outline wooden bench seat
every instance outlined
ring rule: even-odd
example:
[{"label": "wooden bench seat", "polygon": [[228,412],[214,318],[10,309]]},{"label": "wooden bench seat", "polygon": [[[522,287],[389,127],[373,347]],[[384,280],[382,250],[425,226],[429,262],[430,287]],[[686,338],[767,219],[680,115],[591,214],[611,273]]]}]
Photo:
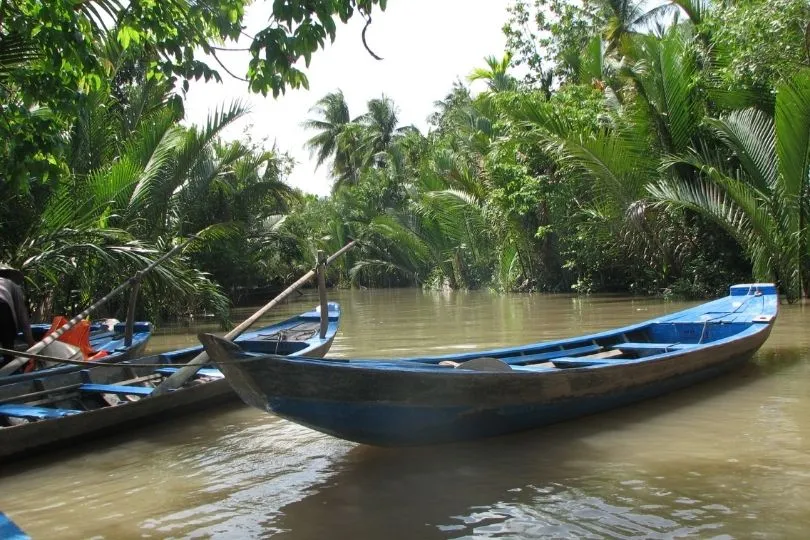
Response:
[{"label": "wooden bench seat", "polygon": [[83,384],[79,387],[79,391],[86,392],[103,393],[121,395],[132,395],[149,396],[155,388],[138,386],[119,385],[91,384]]},{"label": "wooden bench seat", "polygon": [[500,359],[511,365],[522,365],[546,361],[561,357],[569,357],[574,355],[594,353],[601,351],[602,347],[598,345],[594,344],[575,348],[562,350],[553,350],[541,353],[526,355],[504,357]]},{"label": "wooden bench seat", "polygon": [[612,360],[589,359],[567,358],[560,358],[552,360],[554,367],[559,368],[567,368],[586,367],[598,365],[613,364],[619,363],[622,361]]},{"label": "wooden bench seat", "polygon": [[[223,378],[224,376],[220,370],[213,368],[202,368],[197,371],[196,376],[208,377],[217,378]],[[163,368],[156,369],[155,372],[164,375],[169,376],[178,371],[182,367],[161,367]]]},{"label": "wooden bench seat", "polygon": [[615,348],[624,351],[653,351],[660,350],[664,351],[673,350],[681,350],[697,346],[697,344],[679,343],[652,343],[630,342],[626,342],[624,343],[618,343],[614,345]]},{"label": "wooden bench seat", "polygon": [[18,404],[6,404],[0,406],[0,415],[10,417],[33,419],[53,419],[81,413],[83,411],[75,410],[50,408],[33,406]]}]

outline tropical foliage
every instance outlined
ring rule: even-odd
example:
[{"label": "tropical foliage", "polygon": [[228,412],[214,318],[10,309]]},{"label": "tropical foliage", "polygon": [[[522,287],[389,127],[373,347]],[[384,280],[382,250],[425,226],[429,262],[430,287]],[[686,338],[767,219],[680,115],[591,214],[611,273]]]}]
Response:
[{"label": "tropical foliage", "polygon": [[0,3],[0,100],[3,104],[3,120],[0,125],[0,166],[9,185],[0,193],[33,190],[29,183],[68,173],[64,135],[82,111],[92,106],[93,92],[108,92],[115,85],[108,50],[110,42],[144,60],[140,68],[145,81],[167,81],[188,90],[189,79],[220,80],[225,73],[231,74],[220,58],[233,50],[245,50],[246,42],[251,58],[247,72],[233,76],[243,79],[251,91],[277,96],[288,88],[308,87],[308,81],[298,61],[309,65],[312,54],[336,38],[336,19],[346,22],[357,13],[369,22],[373,9],[385,9],[387,0],[273,0],[271,14],[265,28],[250,36],[243,31],[248,0],[153,0],[6,0]]},{"label": "tropical foliage", "polygon": [[[505,54],[486,58],[437,102],[424,132],[402,123],[395,103],[384,95],[368,101],[364,111],[351,111],[340,89],[318,100],[303,123],[311,135],[307,145],[318,165],[327,168],[334,182],[331,197],[304,196],[284,184],[292,163],[285,154],[247,141],[224,141],[221,132],[248,111],[238,102],[221,105],[202,126],[183,126],[182,84],[190,78],[218,78],[218,72],[199,58],[198,46],[212,62],[242,31],[244,0],[205,2],[53,2],[9,1],[0,5],[0,87],[5,122],[0,123],[0,161],[5,177],[0,187],[0,258],[25,270],[32,302],[40,315],[77,310],[187,237],[198,237],[186,250],[147,280],[141,314],[156,318],[206,310],[225,314],[230,300],[279,284],[310,268],[317,248],[332,252],[356,237],[362,245],[329,269],[333,285],[491,288],[503,291],[618,291],[648,294],[715,295],[735,280],[775,280],[792,301],[810,290],[810,8],[805,0],[666,0],[659,3],[624,1],[512,0]],[[271,25],[252,39],[249,88],[275,94],[307,83],[295,60],[308,57],[336,32],[333,16],[345,22],[356,11],[368,19],[372,8],[385,8],[385,0],[308,1],[274,1]],[[108,311],[121,314],[122,299]]]},{"label": "tropical foliage", "polygon": [[[55,311],[73,313],[84,307],[183,239],[196,234],[200,237],[181,255],[147,276],[141,313],[151,318],[207,310],[226,317],[229,304],[225,291],[249,281],[222,262],[221,252],[227,248],[244,271],[254,270],[262,248],[279,237],[274,226],[296,196],[283,181],[288,161],[283,155],[240,142],[224,143],[218,138],[223,129],[248,112],[239,102],[226,105],[211,113],[205,126],[182,127],[182,108],[168,81],[145,80],[142,59],[112,43],[107,45],[107,64],[117,67],[110,73],[113,84],[88,93],[85,106],[77,109],[76,120],[65,138],[67,174],[23,191],[7,191],[7,203],[2,210],[2,259],[24,271],[37,315],[46,317]],[[109,314],[122,314],[122,300],[107,307]],[[219,257],[211,257],[210,250],[220,250]]]},{"label": "tropical foliage", "polygon": [[[375,128],[363,122],[379,103],[369,103],[369,113],[351,121],[342,92],[331,93],[315,106],[319,118],[305,124],[316,132],[309,144],[322,163],[332,159],[333,199],[317,203],[322,216],[330,216],[328,227],[311,230],[309,238],[329,238],[334,230],[364,238],[363,247],[341,279],[369,286],[395,283],[456,288],[491,286],[503,290],[590,291],[623,290],[703,296],[720,292],[731,280],[775,279],[791,299],[808,290],[808,227],[810,55],[805,36],[810,28],[810,10],[804,2],[785,0],[778,8],[762,0],[733,3],[701,1],[633,2],[606,0],[580,3],[557,0],[515,1],[510,5],[511,20],[505,29],[510,51],[501,58],[487,57],[483,66],[472,70],[469,81],[484,88],[475,96],[461,83],[436,105],[428,134],[394,138],[368,152]],[[748,51],[750,43],[762,43],[763,57]],[[521,81],[510,70],[517,65],[524,71]],[[750,42],[740,37],[748,28],[754,33]]]}]

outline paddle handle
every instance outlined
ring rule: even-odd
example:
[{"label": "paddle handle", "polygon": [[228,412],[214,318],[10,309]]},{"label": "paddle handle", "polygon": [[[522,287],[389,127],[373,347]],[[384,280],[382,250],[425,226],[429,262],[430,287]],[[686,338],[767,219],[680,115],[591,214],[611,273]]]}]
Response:
[{"label": "paddle handle", "polygon": [[142,274],[136,274],[135,280],[132,285],[128,307],[125,331],[124,345],[127,347],[131,346],[133,341],[134,327],[134,321],[136,313],[136,304],[141,284]]}]

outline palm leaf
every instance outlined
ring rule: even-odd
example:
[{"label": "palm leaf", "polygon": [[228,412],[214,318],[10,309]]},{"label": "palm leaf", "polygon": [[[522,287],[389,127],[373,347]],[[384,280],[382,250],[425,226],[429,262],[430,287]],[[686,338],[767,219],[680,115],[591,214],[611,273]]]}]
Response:
[{"label": "palm leaf", "polygon": [[810,69],[802,69],[791,80],[779,86],[776,101],[776,151],[779,158],[779,168],[786,197],[800,199],[807,192],[810,179]]}]

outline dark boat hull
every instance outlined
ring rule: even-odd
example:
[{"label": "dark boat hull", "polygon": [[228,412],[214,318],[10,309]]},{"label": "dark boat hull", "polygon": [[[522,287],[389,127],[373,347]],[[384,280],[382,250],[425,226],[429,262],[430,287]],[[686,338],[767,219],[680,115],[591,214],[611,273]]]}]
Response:
[{"label": "dark boat hull", "polygon": [[[328,434],[361,443],[380,446],[424,445],[492,436],[534,428],[595,413],[661,395],[723,374],[745,363],[766,339],[768,331],[747,342],[716,351],[705,350],[706,357],[688,358],[687,353],[671,359],[668,366],[639,365],[633,369],[605,368],[596,373],[584,370],[555,373],[553,378],[545,374],[460,373],[451,378],[441,374],[383,371],[372,374],[363,371],[326,365],[295,370],[269,360],[244,364],[244,371],[250,370],[252,376],[251,387],[258,391],[251,395],[240,392],[244,401],[253,404],[263,403],[265,409],[282,417]],[[221,366],[222,370],[230,379],[229,366]],[[317,381],[331,381],[328,386]]]},{"label": "dark boat hull", "polygon": [[[182,412],[200,411],[207,407],[229,401],[235,401],[237,397],[226,380],[221,379],[198,380],[169,393],[148,397],[114,406],[104,406],[55,419],[37,421],[8,427],[0,428],[0,458],[20,457],[58,445],[77,442],[139,425],[176,417]],[[182,357],[174,357],[172,364],[167,364],[165,355],[137,359],[138,364],[154,364],[155,368],[145,367],[130,367],[123,363],[108,367],[101,367],[85,370],[84,378],[91,377],[94,384],[116,384],[123,380],[152,375],[157,368],[181,364],[195,355],[198,349],[194,348],[182,352]],[[333,320],[330,324],[330,332],[324,340],[315,337],[297,352],[291,353],[319,357],[324,356],[332,345],[339,321]],[[48,387],[56,389],[77,386],[83,379],[78,372],[53,374],[44,379]],[[21,389],[21,385],[0,386],[0,402],[6,401]],[[255,343],[260,349],[268,345]]]},{"label": "dark boat hull", "polygon": [[[448,357],[407,359],[402,361],[322,360],[245,355],[227,343],[205,336],[204,343],[211,356],[246,403],[330,435],[357,442],[380,446],[421,445],[479,438],[525,430],[602,411],[661,395],[720,375],[746,362],[769,336],[776,313],[775,292],[762,301],[762,314],[755,305],[745,322],[735,307],[728,321],[710,325],[703,316],[712,317],[719,303],[707,304],[709,312],[683,312],[669,317],[673,320],[658,320],[596,335],[515,349],[466,354],[463,358],[474,362],[473,357],[488,357],[490,365],[504,364],[505,370],[464,368],[464,362],[455,367],[440,367],[438,361]],[[647,350],[619,359],[613,356],[566,358],[566,351],[580,351],[599,342],[606,344],[603,348]],[[675,334],[676,323],[682,336],[690,336],[694,343],[627,343],[627,336]],[[547,355],[559,352],[558,365],[522,363],[525,351],[535,355],[538,350]],[[746,303],[729,296],[730,306]],[[704,336],[713,335],[713,343],[703,343]]]},{"label": "dark boat hull", "polygon": [[141,400],[120,406],[105,407],[50,421],[43,421],[6,428],[0,432],[0,458],[21,457],[35,450],[43,450],[58,444],[71,443],[136,426],[165,415],[196,409],[203,404],[209,406],[231,399],[235,397],[226,381],[222,379],[160,396]]}]

